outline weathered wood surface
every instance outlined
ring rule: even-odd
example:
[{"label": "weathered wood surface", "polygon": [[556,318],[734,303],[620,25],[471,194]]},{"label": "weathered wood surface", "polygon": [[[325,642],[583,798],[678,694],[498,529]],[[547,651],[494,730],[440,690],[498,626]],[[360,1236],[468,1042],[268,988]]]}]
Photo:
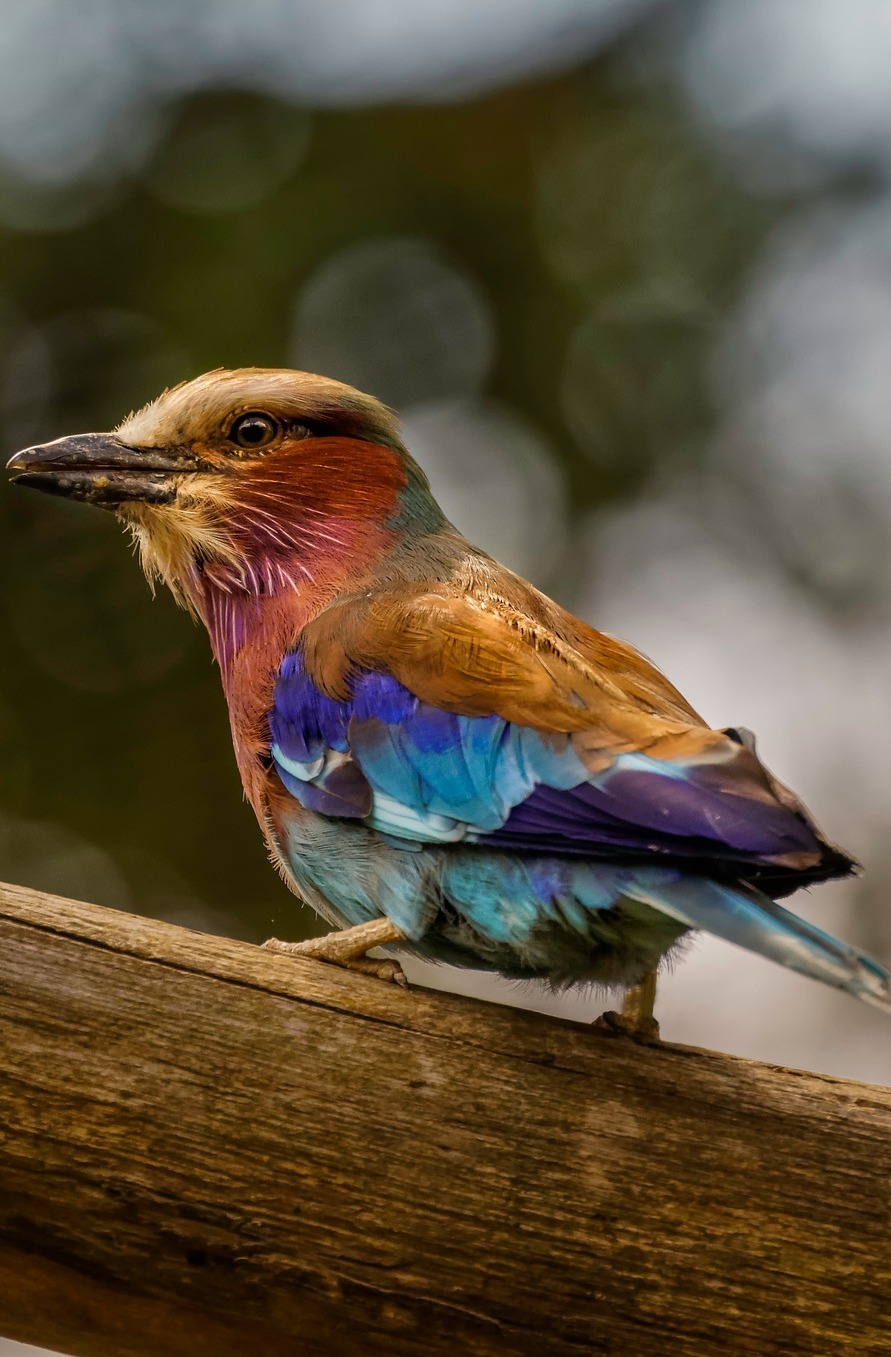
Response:
[{"label": "weathered wood surface", "polygon": [[407,992],[315,963],[268,955],[256,948],[12,887],[0,889],[0,1333],[76,1353],[110,1357],[333,1357],[371,1354],[569,1357],[731,1354],[876,1354],[891,1351],[891,1092],[687,1049],[648,1049],[549,1018],[419,990]]}]

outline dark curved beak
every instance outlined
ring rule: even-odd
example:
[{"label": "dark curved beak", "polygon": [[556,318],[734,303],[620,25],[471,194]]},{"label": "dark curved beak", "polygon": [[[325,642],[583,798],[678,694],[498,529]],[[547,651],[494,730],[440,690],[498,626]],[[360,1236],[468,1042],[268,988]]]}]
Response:
[{"label": "dark curved beak", "polygon": [[178,475],[200,469],[198,460],[186,453],[171,454],[162,449],[130,447],[110,433],[89,433],[62,438],[17,452],[6,464],[15,484],[113,509],[128,501],[165,505],[175,499]]}]

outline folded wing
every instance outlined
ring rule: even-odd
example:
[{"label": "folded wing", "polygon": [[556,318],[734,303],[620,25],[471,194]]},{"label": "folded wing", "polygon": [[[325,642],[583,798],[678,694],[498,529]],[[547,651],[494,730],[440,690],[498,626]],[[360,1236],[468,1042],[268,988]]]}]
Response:
[{"label": "folded wing", "polygon": [[695,871],[766,883],[773,894],[850,869],[850,860],[824,842],[801,804],[760,765],[748,737],[708,729],[660,674],[633,650],[586,629],[576,636],[561,634],[536,617],[514,616],[460,597],[427,593],[342,605],[320,621],[280,669],[271,716],[272,756],[282,781],[303,806],[323,814],[357,819],[407,847],[456,842],[601,860],[675,862]]}]

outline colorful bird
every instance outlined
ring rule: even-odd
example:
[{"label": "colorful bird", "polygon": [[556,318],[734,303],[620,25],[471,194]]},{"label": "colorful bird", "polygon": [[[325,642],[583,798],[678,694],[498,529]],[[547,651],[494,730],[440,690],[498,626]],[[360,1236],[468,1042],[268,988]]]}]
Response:
[{"label": "colorful bird", "polygon": [[[663,675],[629,645],[593,630],[471,544],[447,521],[400,437],[396,417],[378,401],[336,381],[289,370],[214,371],[166,392],[111,433],[80,434],[20,452],[8,463],[18,484],[111,508],[132,531],[148,578],[162,580],[205,626],[221,673],[243,786],[282,874],[295,893],[341,930],[319,940],[270,946],[399,978],[398,963],[365,956],[377,944],[398,944],[426,958],[564,985],[577,981],[652,988],[647,979],[690,930],[705,930],[882,1007],[891,1009],[891,975],[878,963],[775,903],[801,886],[850,874],[856,864],[824,839],[800,801],[765,769],[746,730],[711,730]],[[649,1026],[646,994],[628,1006],[631,1025]]]}]

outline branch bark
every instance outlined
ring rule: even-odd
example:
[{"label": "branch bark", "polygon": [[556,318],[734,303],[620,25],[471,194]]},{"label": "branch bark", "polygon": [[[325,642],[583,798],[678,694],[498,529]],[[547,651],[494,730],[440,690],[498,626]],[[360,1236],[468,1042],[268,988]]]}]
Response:
[{"label": "branch bark", "polygon": [[266,954],[257,948],[9,886],[0,890],[0,1333],[87,1357],[311,1357],[393,1355],[692,1357],[707,1354],[880,1354],[891,1349],[891,1092],[690,1049],[642,1047],[541,1016],[420,990],[404,991],[320,964]]}]

